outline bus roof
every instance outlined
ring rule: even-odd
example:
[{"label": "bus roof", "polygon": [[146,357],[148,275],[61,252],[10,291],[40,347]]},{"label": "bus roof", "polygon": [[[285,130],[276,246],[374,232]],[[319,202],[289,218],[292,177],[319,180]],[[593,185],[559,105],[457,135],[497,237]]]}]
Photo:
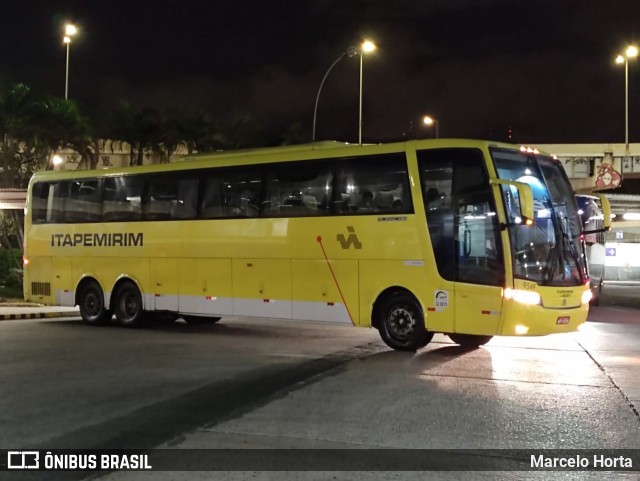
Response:
[{"label": "bus roof", "polygon": [[228,151],[220,151],[190,155],[169,163],[127,167],[112,167],[104,169],[78,171],[74,170],[42,171],[36,172],[33,177],[38,180],[50,180],[69,178],[105,177],[127,174],[165,172],[203,168],[269,163],[337,157],[347,155],[356,157],[362,155],[383,154],[417,149],[471,147],[479,148],[498,147],[517,150],[519,146],[507,143],[472,139],[428,139],[426,140],[412,140],[400,142],[361,145],[334,141],[323,141],[312,143],[285,146],[241,149]]}]

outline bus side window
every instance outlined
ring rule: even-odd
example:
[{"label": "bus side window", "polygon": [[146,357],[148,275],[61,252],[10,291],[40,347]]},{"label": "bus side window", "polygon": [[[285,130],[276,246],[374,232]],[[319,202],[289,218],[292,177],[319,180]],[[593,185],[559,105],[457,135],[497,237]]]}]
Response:
[{"label": "bus side window", "polygon": [[358,214],[413,213],[413,206],[411,200],[405,153],[400,153],[359,157],[340,159],[338,173],[338,191],[335,196],[336,202],[336,213],[343,214]]},{"label": "bus side window", "polygon": [[261,175],[258,169],[234,168],[232,169],[221,169],[212,171],[203,183],[203,192],[200,204],[200,214],[202,218],[223,218],[254,217],[258,216],[260,194],[261,196]]},{"label": "bus side window", "polygon": [[183,178],[178,181],[177,204],[174,214],[174,218],[181,219],[192,219],[196,217],[196,211],[198,195],[198,178]]},{"label": "bus side window", "polygon": [[102,214],[104,222],[115,221],[127,221],[140,220],[142,205],[142,193],[144,185],[144,178],[141,176],[122,176],[120,177],[109,177],[105,178],[104,183],[103,206]]},{"label": "bus side window", "polygon": [[32,204],[31,208],[32,218],[32,224],[42,224],[47,222],[47,210],[50,188],[50,183],[38,182],[32,187]]},{"label": "bus side window", "polygon": [[70,182],[59,182],[52,184],[53,190],[52,202],[49,211],[50,215],[48,220],[52,223],[65,223],[65,210],[69,192]]},{"label": "bus side window", "polygon": [[88,179],[84,180],[72,181],[70,183],[68,198],[65,208],[65,221],[71,223],[99,222],[101,219],[101,205],[99,183],[98,179]]},{"label": "bus side window", "polygon": [[148,178],[147,183],[147,194],[143,204],[143,218],[146,220],[169,220],[173,218],[177,205],[177,184],[174,176],[170,175],[159,175]]},{"label": "bus side window", "polygon": [[330,211],[328,202],[331,197],[332,187],[332,174],[329,163],[325,161],[313,161],[299,164],[294,170],[285,163],[277,165],[268,172],[266,186],[269,200],[263,204],[261,214],[266,217],[275,216],[295,217],[328,215]]},{"label": "bus side window", "polygon": [[421,160],[420,171],[422,178],[424,203],[428,230],[438,270],[442,278],[449,280],[455,280],[455,260],[454,210],[451,204],[453,184],[453,168],[450,161],[437,158],[432,160],[424,153],[425,160]]},{"label": "bus side window", "polygon": [[223,201],[222,188],[222,183],[219,179],[212,176],[205,179],[202,185],[203,192],[199,210],[202,218],[208,219],[226,217],[225,213],[225,209]]}]

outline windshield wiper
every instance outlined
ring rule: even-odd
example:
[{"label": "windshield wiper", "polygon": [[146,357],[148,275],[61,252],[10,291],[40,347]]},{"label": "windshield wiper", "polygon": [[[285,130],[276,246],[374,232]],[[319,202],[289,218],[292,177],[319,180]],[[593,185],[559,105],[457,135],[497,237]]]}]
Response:
[{"label": "windshield wiper", "polygon": [[580,282],[584,282],[584,277],[583,272],[580,267],[581,266],[580,257],[576,249],[574,242],[574,238],[569,235],[564,225],[564,220],[555,209],[555,207],[563,204],[555,204],[552,205],[552,214],[554,229],[556,232],[556,243],[554,247],[550,252],[547,262],[552,264],[544,283],[548,284],[552,281],[556,271],[556,266],[560,266],[560,272],[566,277],[564,270],[566,265],[565,254],[568,253],[573,261],[580,277]]}]

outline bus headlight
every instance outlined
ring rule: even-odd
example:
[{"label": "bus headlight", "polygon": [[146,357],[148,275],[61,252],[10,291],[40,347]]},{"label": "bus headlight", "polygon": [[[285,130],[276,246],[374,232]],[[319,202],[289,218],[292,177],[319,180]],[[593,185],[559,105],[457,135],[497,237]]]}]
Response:
[{"label": "bus headlight", "polygon": [[593,294],[591,290],[590,289],[583,292],[581,298],[582,304],[586,304],[590,302],[593,296]]},{"label": "bus headlight", "polygon": [[521,290],[517,289],[505,288],[504,291],[504,298],[508,299],[513,300],[519,303],[531,305],[539,305],[541,301],[541,297],[537,292]]},{"label": "bus headlight", "polygon": [[525,335],[529,331],[529,327],[524,325],[523,325],[520,324],[515,326],[515,333],[518,335]]}]

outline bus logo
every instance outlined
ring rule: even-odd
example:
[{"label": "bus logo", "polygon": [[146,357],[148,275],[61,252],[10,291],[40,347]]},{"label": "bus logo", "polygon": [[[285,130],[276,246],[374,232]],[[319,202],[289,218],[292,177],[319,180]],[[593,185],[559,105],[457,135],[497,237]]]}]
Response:
[{"label": "bus logo", "polygon": [[362,249],[362,244],[359,240],[355,232],[354,226],[347,226],[347,230],[349,233],[347,237],[342,234],[337,234],[337,241],[340,242],[342,249],[349,249],[353,245],[357,249]]},{"label": "bus logo", "polygon": [[7,469],[39,469],[39,451],[8,451],[7,456]]}]

